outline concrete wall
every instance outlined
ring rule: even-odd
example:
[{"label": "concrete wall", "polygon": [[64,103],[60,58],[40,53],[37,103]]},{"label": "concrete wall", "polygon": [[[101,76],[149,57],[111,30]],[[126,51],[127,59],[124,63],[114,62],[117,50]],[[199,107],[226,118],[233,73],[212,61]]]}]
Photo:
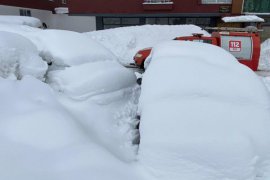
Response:
[{"label": "concrete wall", "polygon": [[47,23],[48,28],[55,29],[71,30],[72,31],[83,32],[92,31],[96,30],[96,18],[93,16],[69,16],[65,14],[52,14],[52,12],[47,10],[32,9],[9,6],[0,5],[0,15],[20,15],[19,13],[19,9],[27,9],[31,10],[32,17],[34,17],[38,18],[43,22]]},{"label": "concrete wall", "polygon": [[96,18],[92,16],[69,16],[65,14],[60,14],[62,15],[57,14],[53,14],[51,19],[50,22],[50,26],[49,28],[57,29],[61,29],[70,30],[78,32],[85,32],[92,31],[96,30]]}]

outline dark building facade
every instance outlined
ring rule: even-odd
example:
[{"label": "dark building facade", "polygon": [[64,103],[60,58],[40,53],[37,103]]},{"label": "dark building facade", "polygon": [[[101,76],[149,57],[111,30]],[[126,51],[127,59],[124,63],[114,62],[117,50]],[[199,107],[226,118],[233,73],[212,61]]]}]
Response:
[{"label": "dark building facade", "polygon": [[45,10],[54,11],[54,8],[61,6],[67,6],[67,1],[65,0],[0,0],[0,5],[14,6],[19,7],[29,8]]},{"label": "dark building facade", "polygon": [[135,25],[152,24],[160,24],[164,25],[167,24],[171,25],[182,24],[195,24],[203,27],[208,26],[217,26],[221,21],[221,17],[234,14],[237,15],[241,14],[243,0],[93,0],[89,1],[83,0],[69,0],[69,10],[71,15],[83,15],[96,16],[97,29],[103,29]]}]

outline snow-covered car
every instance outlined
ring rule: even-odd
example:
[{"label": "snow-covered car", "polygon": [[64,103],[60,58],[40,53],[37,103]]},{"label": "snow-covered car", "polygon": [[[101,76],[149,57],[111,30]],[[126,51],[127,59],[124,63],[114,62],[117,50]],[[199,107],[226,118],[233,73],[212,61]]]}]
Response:
[{"label": "snow-covered car", "polygon": [[175,180],[179,179],[198,180],[209,180],[226,179],[234,180],[246,179],[254,180],[256,176],[265,180],[270,178],[269,174],[265,173],[270,162],[269,154],[270,150],[270,98],[267,90],[257,75],[248,68],[238,62],[231,54],[220,48],[209,44],[179,41],[169,41],[155,46],[148,60],[149,64],[143,77],[139,107],[139,112],[141,116],[140,133],[139,161],[159,180]]}]

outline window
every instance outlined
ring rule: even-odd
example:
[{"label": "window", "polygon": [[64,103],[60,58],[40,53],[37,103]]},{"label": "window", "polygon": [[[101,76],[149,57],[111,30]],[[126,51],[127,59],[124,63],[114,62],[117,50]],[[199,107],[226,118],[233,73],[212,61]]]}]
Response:
[{"label": "window", "polygon": [[168,23],[168,18],[146,18],[145,20],[145,24],[154,24],[163,25],[167,25]]},{"label": "window", "polygon": [[104,29],[114,28],[119,27],[131,26],[140,25],[140,18],[136,17],[104,17],[102,23]]},{"label": "window", "polygon": [[103,23],[107,25],[120,25],[121,23],[121,19],[119,18],[103,18]]},{"label": "window", "polygon": [[140,24],[140,19],[138,18],[122,18],[122,24],[127,25],[136,25]]},{"label": "window", "polygon": [[31,11],[26,9],[22,9],[18,10],[20,11],[20,16],[31,16]]},{"label": "window", "polygon": [[204,4],[232,4],[232,0],[202,0],[201,3]]}]

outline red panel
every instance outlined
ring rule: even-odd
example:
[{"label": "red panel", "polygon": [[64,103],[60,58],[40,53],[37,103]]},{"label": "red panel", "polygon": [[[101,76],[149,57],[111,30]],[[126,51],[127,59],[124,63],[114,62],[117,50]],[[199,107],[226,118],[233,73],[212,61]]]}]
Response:
[{"label": "red panel", "polygon": [[[149,12],[144,10],[143,5],[144,0],[69,0],[69,6],[70,12],[75,14],[78,13],[102,13],[107,14],[111,13],[122,14],[134,14],[155,13],[162,13],[163,11],[162,10],[152,11]],[[174,8],[169,11],[164,11],[167,13],[219,13],[219,9],[220,5],[209,5],[200,4],[200,0],[175,0],[173,1],[174,3],[173,7]]]},{"label": "red panel", "polygon": [[12,6],[23,7],[37,9],[52,10],[56,7],[60,6],[61,5],[61,1],[59,0],[54,0],[54,2],[47,0],[0,0],[0,5],[5,5]]}]

